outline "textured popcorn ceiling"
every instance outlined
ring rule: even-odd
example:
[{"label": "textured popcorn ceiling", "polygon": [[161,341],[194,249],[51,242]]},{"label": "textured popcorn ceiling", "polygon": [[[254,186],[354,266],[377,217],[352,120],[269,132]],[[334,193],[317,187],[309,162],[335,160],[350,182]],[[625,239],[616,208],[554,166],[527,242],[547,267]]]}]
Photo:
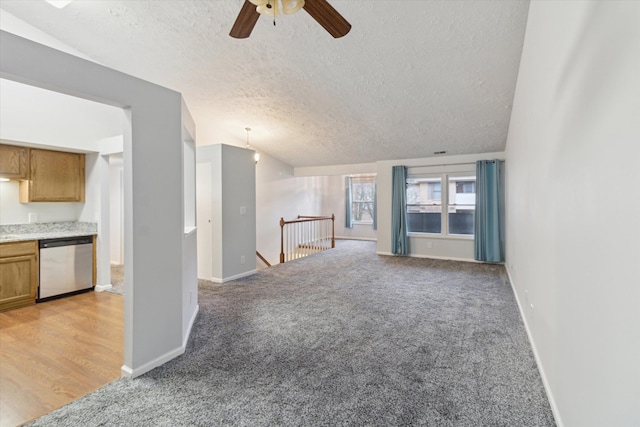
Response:
[{"label": "textured popcorn ceiling", "polygon": [[277,19],[275,28],[268,17],[261,17],[249,39],[232,39],[228,34],[243,0],[151,1],[114,1],[76,0],[60,11],[41,0],[1,0],[0,7],[104,65],[181,92],[197,124],[197,145],[220,143],[243,145],[246,141],[245,127],[251,127],[250,145],[293,166],[308,166],[372,162],[379,160],[433,156],[434,151],[446,150],[450,155],[504,150],[528,10],[528,1],[329,1],[352,25],[352,31],[342,39],[333,39],[304,11]]}]

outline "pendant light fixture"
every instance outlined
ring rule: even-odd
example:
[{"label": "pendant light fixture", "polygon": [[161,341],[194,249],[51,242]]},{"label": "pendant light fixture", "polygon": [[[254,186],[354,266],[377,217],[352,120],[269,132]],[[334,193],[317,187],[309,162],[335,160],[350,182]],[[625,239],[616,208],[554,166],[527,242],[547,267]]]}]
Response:
[{"label": "pendant light fixture", "polygon": [[[245,148],[249,150],[253,150],[252,149],[249,143],[249,133],[251,130],[251,128],[247,127],[245,129],[247,134],[246,141],[246,146]],[[260,154],[256,151],[254,155],[254,158],[256,165],[260,159]]]}]

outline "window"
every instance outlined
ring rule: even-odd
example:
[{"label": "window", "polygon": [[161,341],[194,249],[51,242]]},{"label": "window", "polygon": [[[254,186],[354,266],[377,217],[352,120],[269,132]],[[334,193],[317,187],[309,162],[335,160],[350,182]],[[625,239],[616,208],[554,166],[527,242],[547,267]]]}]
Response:
[{"label": "window", "polygon": [[448,176],[449,185],[448,206],[448,234],[453,235],[474,235],[475,207],[475,176]]},{"label": "window", "polygon": [[365,176],[354,176],[350,178],[351,192],[351,210],[353,223],[368,224],[372,224],[374,216],[375,190],[375,175],[367,175]]},{"label": "window", "polygon": [[[416,233],[424,233],[446,235],[474,235],[475,193],[475,187],[476,179],[474,175],[434,174],[408,178],[406,190],[407,198],[407,227],[409,232]],[[443,203],[446,204],[446,210],[443,210]]]},{"label": "window", "polygon": [[441,233],[442,201],[442,178],[439,176],[435,177],[415,178],[407,178],[407,224],[409,232],[434,233]]}]

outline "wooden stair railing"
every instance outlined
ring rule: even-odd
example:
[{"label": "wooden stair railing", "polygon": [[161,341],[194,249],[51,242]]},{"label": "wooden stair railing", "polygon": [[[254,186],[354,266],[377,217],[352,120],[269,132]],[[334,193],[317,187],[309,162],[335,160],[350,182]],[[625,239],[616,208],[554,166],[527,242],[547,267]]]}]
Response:
[{"label": "wooden stair railing", "polygon": [[271,264],[257,251],[256,250],[256,255],[267,267],[271,267]]},{"label": "wooden stair railing", "polygon": [[280,263],[282,263],[306,256],[335,247],[335,214],[329,216],[304,216],[298,215],[297,219],[288,221],[281,218],[280,222],[281,232],[281,240]]}]

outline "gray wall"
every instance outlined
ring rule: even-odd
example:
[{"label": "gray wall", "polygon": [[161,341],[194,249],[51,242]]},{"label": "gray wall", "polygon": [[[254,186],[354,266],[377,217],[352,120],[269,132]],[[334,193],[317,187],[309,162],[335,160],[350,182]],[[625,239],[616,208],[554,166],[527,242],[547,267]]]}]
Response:
[{"label": "gray wall", "polygon": [[[217,144],[216,145],[202,146],[196,148],[198,163],[209,162],[212,166],[212,198],[213,210],[212,214],[213,234],[213,281],[224,282],[254,273],[256,269],[256,168],[253,151],[231,145]],[[244,265],[240,260],[244,256]],[[245,213],[241,215],[241,208]]]}]

